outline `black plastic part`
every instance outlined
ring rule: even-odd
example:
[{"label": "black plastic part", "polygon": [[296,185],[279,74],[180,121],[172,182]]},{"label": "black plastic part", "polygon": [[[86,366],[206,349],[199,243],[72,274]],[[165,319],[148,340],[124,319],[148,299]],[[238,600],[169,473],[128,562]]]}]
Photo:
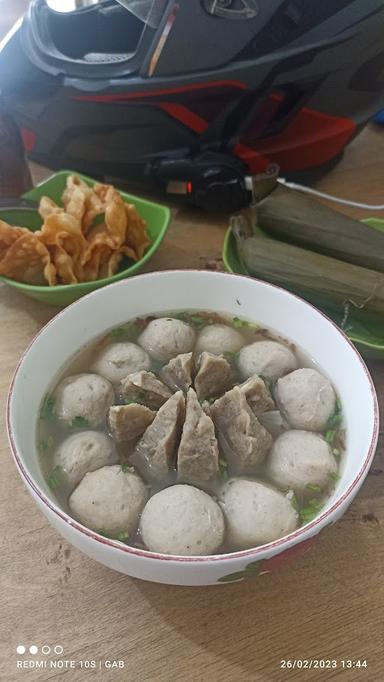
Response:
[{"label": "black plastic part", "polygon": [[239,210],[250,203],[251,196],[246,187],[245,180],[246,168],[242,162],[227,155],[215,153],[206,153],[196,157],[177,159],[166,159],[157,161],[150,170],[150,174],[163,188],[171,181],[185,182],[187,186],[186,200],[190,203],[207,211],[231,213]]}]

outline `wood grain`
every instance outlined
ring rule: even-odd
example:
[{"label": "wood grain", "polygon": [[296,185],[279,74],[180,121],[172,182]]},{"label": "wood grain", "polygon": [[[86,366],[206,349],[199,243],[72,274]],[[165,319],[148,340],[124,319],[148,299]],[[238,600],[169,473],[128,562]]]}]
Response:
[{"label": "wood grain", "polygon": [[[0,452],[1,462],[0,493],[1,572],[0,585],[0,679],[9,682],[24,679],[33,682],[64,679],[71,682],[116,680],[126,682],[269,682],[334,680],[379,682],[383,677],[383,611],[384,437],[383,430],[373,468],[356,500],[341,521],[325,533],[306,557],[280,572],[240,584],[209,588],[174,588],[129,579],[89,560],[60,538],[37,509],[18,476],[7,444],[4,420],[6,394],[17,360],[35,333],[56,311],[27,299],[4,286],[0,287]],[[174,222],[164,243],[147,270],[214,266],[219,262],[226,221],[175,206]],[[384,154],[384,133],[375,127],[364,132],[347,151],[343,162],[318,184],[323,190],[373,203],[383,202]],[[65,659],[101,661],[120,658],[125,664],[124,670],[16,670],[16,645],[63,645]],[[283,658],[368,659],[368,670],[280,670]],[[0,33],[27,3],[0,1]],[[379,393],[380,405],[384,408],[384,367],[382,362],[370,362],[370,367]],[[35,180],[47,176],[47,170],[33,166]],[[348,208],[347,214],[363,218],[363,213]]]}]

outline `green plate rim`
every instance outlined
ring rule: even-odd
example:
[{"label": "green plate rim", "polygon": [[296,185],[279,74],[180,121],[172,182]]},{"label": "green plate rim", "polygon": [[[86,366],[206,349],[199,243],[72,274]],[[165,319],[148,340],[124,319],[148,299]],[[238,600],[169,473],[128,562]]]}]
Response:
[{"label": "green plate rim", "polygon": [[[251,276],[246,269],[243,264],[241,264],[237,257],[235,242],[230,226],[226,232],[223,245],[222,259],[226,269],[229,273]],[[368,341],[353,333],[347,333],[347,335],[353,342],[372,350],[380,352],[382,355],[384,352],[384,337],[381,345]],[[384,227],[384,218],[367,218],[362,221],[377,230],[377,225],[380,224]],[[236,270],[232,266],[230,256],[236,261],[238,265]],[[325,313],[331,317],[328,312]]]},{"label": "green plate rim", "polygon": [[[5,276],[0,276],[0,281],[22,291],[62,293],[63,292],[70,293],[82,290],[84,294],[93,291],[95,287],[99,288],[120,280],[136,272],[152,257],[159,247],[165,236],[171,220],[171,211],[169,207],[119,190],[125,200],[134,204],[138,201],[157,209],[161,209],[164,215],[164,223],[155,240],[152,242],[142,258],[124,270],[119,271],[113,276],[92,281],[93,282],[81,282],[73,284],[62,284],[51,287],[47,285],[36,285],[24,283]],[[93,185],[98,181],[90,177],[72,170],[62,170],[51,175],[43,181],[39,183],[30,191],[22,195],[23,199],[33,197],[33,190],[43,186],[50,181],[62,175],[67,176],[71,174],[76,175]],[[2,212],[3,208],[0,212],[0,220]]]}]

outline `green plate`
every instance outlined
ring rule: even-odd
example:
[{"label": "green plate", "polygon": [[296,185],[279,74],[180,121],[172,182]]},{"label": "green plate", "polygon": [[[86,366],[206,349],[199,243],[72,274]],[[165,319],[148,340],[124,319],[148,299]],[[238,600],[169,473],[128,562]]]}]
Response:
[{"label": "green plate", "polygon": [[[351,306],[347,324],[345,331],[349,337],[355,344],[365,357],[376,358],[384,358],[384,321],[377,316],[355,309]],[[238,256],[235,238],[229,228],[225,237],[223,249],[223,259],[226,269],[230,272],[247,275],[249,274]],[[328,306],[322,304],[320,300],[308,299],[320,308],[332,319],[340,326],[342,326],[344,312],[337,308],[333,309]],[[384,232],[384,219],[368,218],[364,222],[373,228]]]},{"label": "green plate", "polygon": [[[170,209],[163,205],[155,203],[121,192],[122,196],[126,202],[134,204],[141,216],[147,222],[147,228],[151,242],[142,259],[136,262],[125,257],[118,271],[114,276],[91,282],[53,286],[55,287],[31,285],[19,282],[6,277],[0,277],[0,281],[4,282],[30,297],[48,304],[63,307],[92,291],[114,282],[136,274],[140,269],[153,255],[161,244],[170,222]],[[24,197],[37,201],[45,194],[59,204],[61,196],[65,188],[67,177],[74,174],[78,175],[91,187],[96,181],[73,171],[60,171],[24,195]],[[21,209],[8,212],[4,210],[0,210],[0,219],[12,224],[26,227],[34,231],[41,227],[41,219],[37,213]]]}]

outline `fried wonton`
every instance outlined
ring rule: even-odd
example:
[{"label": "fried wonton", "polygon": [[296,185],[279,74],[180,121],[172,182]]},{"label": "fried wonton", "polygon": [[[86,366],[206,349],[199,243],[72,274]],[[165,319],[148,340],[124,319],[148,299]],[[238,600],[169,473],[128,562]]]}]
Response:
[{"label": "fried wonton", "polygon": [[62,201],[66,212],[76,218],[81,225],[83,233],[86,234],[91,227],[96,216],[104,213],[105,208],[104,204],[96,194],[94,190],[85,183],[82,179],[77,176],[69,176],[67,180],[67,184],[62,197]]},{"label": "fried wonton", "polygon": [[27,231],[14,241],[0,261],[0,275],[6,276],[19,281],[36,285],[41,285],[47,282],[52,286],[56,283],[56,271],[51,259],[49,251],[44,244],[40,242],[35,233]]},{"label": "fried wonton", "polygon": [[0,221],[0,261],[10,247],[17,239],[24,234],[30,232],[25,228],[12,226],[1,220]]},{"label": "fried wonton", "polygon": [[67,178],[66,187],[61,198],[63,206],[59,206],[53,199],[43,196],[40,200],[39,213],[43,221],[40,231],[33,233],[26,228],[10,226],[0,220],[0,273],[22,281],[36,284],[69,284],[92,281],[113,276],[117,271],[124,256],[136,261],[141,258],[150,242],[144,221],[139,215],[133,205],[125,203],[121,195],[112,185],[97,183],[92,187],[79,177],[72,175]]},{"label": "fried wonton", "polygon": [[84,255],[83,260],[84,281],[94,281],[101,278],[100,272],[105,270],[105,264],[109,262],[115,252],[112,247],[107,244],[102,240],[98,241],[95,240],[88,248]]},{"label": "fried wonton", "polygon": [[115,242],[117,249],[124,245],[127,234],[127,216],[125,210],[125,204],[120,194],[113,189],[108,191],[106,198],[107,200],[105,212],[105,224],[109,234]]},{"label": "fried wonton", "polygon": [[140,216],[132,204],[125,204],[125,209],[127,217],[127,226],[126,245],[134,250],[136,255],[136,261],[142,258],[150,242],[146,229],[146,225],[144,220]]},{"label": "fried wonton", "polygon": [[87,242],[81,230],[81,227],[75,217],[65,213],[59,214],[51,214],[45,220],[41,230],[37,233],[42,243],[51,248],[52,258],[56,268],[58,276],[63,284],[76,283],[83,280],[83,255],[87,248]]},{"label": "fried wonton", "polygon": [[55,214],[64,213],[64,208],[60,207],[50,198],[46,196],[42,196],[40,200],[39,207],[39,213],[44,221],[49,215]]}]

